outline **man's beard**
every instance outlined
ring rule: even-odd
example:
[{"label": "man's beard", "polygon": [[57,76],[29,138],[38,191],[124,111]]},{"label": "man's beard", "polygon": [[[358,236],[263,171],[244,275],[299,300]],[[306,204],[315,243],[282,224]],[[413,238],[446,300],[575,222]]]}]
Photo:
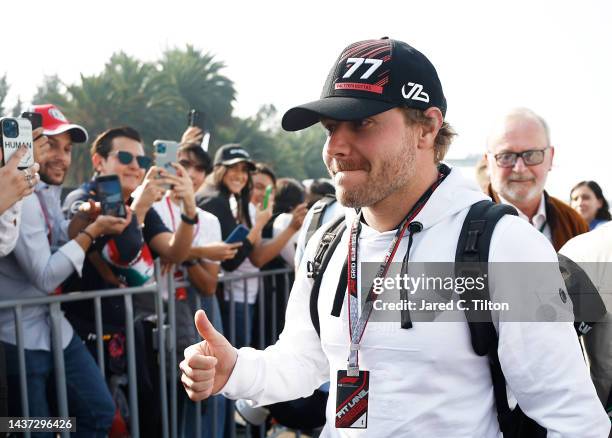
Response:
[{"label": "man's beard", "polygon": [[340,171],[360,169],[368,173],[365,181],[359,184],[354,184],[349,188],[345,188],[336,183],[336,197],[343,206],[353,208],[372,206],[408,184],[415,174],[416,153],[415,148],[410,146],[407,137],[403,139],[404,146],[401,154],[397,156],[391,156],[381,151],[377,168],[373,167],[370,163],[364,160],[359,162],[333,159],[330,163],[326,163],[331,178],[335,181],[334,175]]},{"label": "man's beard", "polygon": [[533,185],[529,188],[522,187],[523,183],[517,182],[511,182],[514,181],[526,181],[533,180],[533,177],[526,178],[522,176],[515,175],[513,178],[512,174],[509,179],[512,181],[503,182],[498,193],[506,200],[514,204],[520,204],[534,199],[540,197],[543,190],[543,186],[534,181]]},{"label": "man's beard", "polygon": [[62,185],[67,175],[67,170],[65,169],[61,178],[59,181],[49,176],[46,172],[47,168],[47,164],[46,163],[40,167],[39,174],[41,181],[47,184],[52,185]]}]

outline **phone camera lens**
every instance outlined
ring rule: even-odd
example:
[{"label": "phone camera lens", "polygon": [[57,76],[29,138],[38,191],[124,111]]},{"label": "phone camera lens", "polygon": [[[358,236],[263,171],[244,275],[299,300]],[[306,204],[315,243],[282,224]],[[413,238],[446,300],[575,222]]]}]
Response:
[{"label": "phone camera lens", "polygon": [[165,154],[166,152],[166,145],[162,143],[157,145],[157,153],[161,154]]},{"label": "phone camera lens", "polygon": [[2,133],[5,138],[17,138],[19,134],[18,125],[16,121],[12,119],[7,119],[9,120],[4,120],[2,123]]}]

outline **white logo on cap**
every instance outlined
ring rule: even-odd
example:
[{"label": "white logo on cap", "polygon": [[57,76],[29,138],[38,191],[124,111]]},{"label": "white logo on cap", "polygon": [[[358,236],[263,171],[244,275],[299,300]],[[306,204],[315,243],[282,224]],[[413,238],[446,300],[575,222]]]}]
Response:
[{"label": "white logo on cap", "polygon": [[248,158],[249,156],[247,152],[242,149],[232,149],[228,152],[230,152],[230,154],[236,154],[241,155]]},{"label": "white logo on cap", "polygon": [[[417,84],[412,82],[408,82],[408,83],[402,86],[402,94],[405,99],[410,99],[424,102],[429,103],[429,95],[422,91],[424,87],[420,84]],[[405,92],[407,87],[411,87],[409,92]]]},{"label": "white logo on cap", "polygon": [[370,66],[366,72],[361,75],[360,79],[364,80],[369,78],[383,63],[383,59],[367,58],[349,58],[345,61],[347,65],[353,64],[346,72],[343,76],[343,80],[344,79],[350,78],[355,72],[362,64],[369,64]]},{"label": "white logo on cap", "polygon": [[56,119],[67,123],[68,121],[64,115],[56,108],[53,108],[49,109],[49,114]]}]

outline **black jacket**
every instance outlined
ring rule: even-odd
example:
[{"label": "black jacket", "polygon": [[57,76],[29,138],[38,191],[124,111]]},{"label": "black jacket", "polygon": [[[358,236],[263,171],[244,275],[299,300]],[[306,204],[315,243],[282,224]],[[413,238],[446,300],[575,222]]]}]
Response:
[{"label": "black jacket", "polygon": [[[233,216],[229,201],[230,194],[219,192],[208,192],[202,195],[198,195],[196,200],[198,207],[216,216],[220,222],[222,237],[225,240],[239,223]],[[237,269],[253,250],[253,244],[246,238],[242,242],[242,246],[238,250],[234,258],[222,262],[221,265],[225,271],[233,271]]]}]

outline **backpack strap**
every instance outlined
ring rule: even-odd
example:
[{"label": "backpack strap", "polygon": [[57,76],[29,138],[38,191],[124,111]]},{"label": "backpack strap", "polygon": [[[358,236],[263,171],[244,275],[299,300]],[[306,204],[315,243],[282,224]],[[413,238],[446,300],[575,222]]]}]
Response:
[{"label": "backpack strap", "polygon": [[[490,310],[477,310],[473,308],[472,299],[490,300],[488,280],[481,291],[471,290],[465,292],[462,296],[466,301],[466,317],[470,331],[473,350],[480,356],[488,356],[494,394],[500,427],[505,436],[513,437],[518,435],[522,426],[521,420],[524,416],[518,406],[512,411],[509,406],[507,398],[506,383],[497,352],[498,342],[497,332],[493,324]],[[455,259],[456,263],[455,276],[478,278],[488,273],[488,266],[490,243],[493,232],[500,219],[507,214],[517,215],[517,211],[512,206],[501,204],[496,204],[488,200],[484,200],[472,205],[465,219],[459,236]]]},{"label": "backpack strap", "polygon": [[[502,204],[496,204],[488,200],[483,200],[472,205],[465,219],[459,236],[455,259],[456,264],[455,273],[456,277],[471,278],[484,277],[488,272],[488,262],[490,241],[497,222],[506,214],[518,215],[513,207]],[[472,344],[475,352],[481,356],[487,355],[491,349],[493,343],[497,342],[497,334],[492,322],[490,310],[475,310],[471,300],[490,300],[488,282],[484,282],[485,287],[481,290],[474,289],[466,292],[461,296],[466,300],[466,316],[470,329]]]},{"label": "backpack strap", "polygon": [[313,261],[307,261],[308,277],[314,278],[314,283],[311,290],[310,301],[310,318],[317,333],[320,337],[320,327],[318,311],[318,300],[320,288],[324,272],[335,250],[339,243],[346,228],[344,215],[335,220],[324,234],[319,243]]},{"label": "backpack strap", "polygon": [[320,199],[316,202],[312,208],[313,214],[306,233],[305,242],[307,243],[315,232],[322,225],[324,213],[328,206],[336,202],[335,196],[329,195],[325,195]]}]

